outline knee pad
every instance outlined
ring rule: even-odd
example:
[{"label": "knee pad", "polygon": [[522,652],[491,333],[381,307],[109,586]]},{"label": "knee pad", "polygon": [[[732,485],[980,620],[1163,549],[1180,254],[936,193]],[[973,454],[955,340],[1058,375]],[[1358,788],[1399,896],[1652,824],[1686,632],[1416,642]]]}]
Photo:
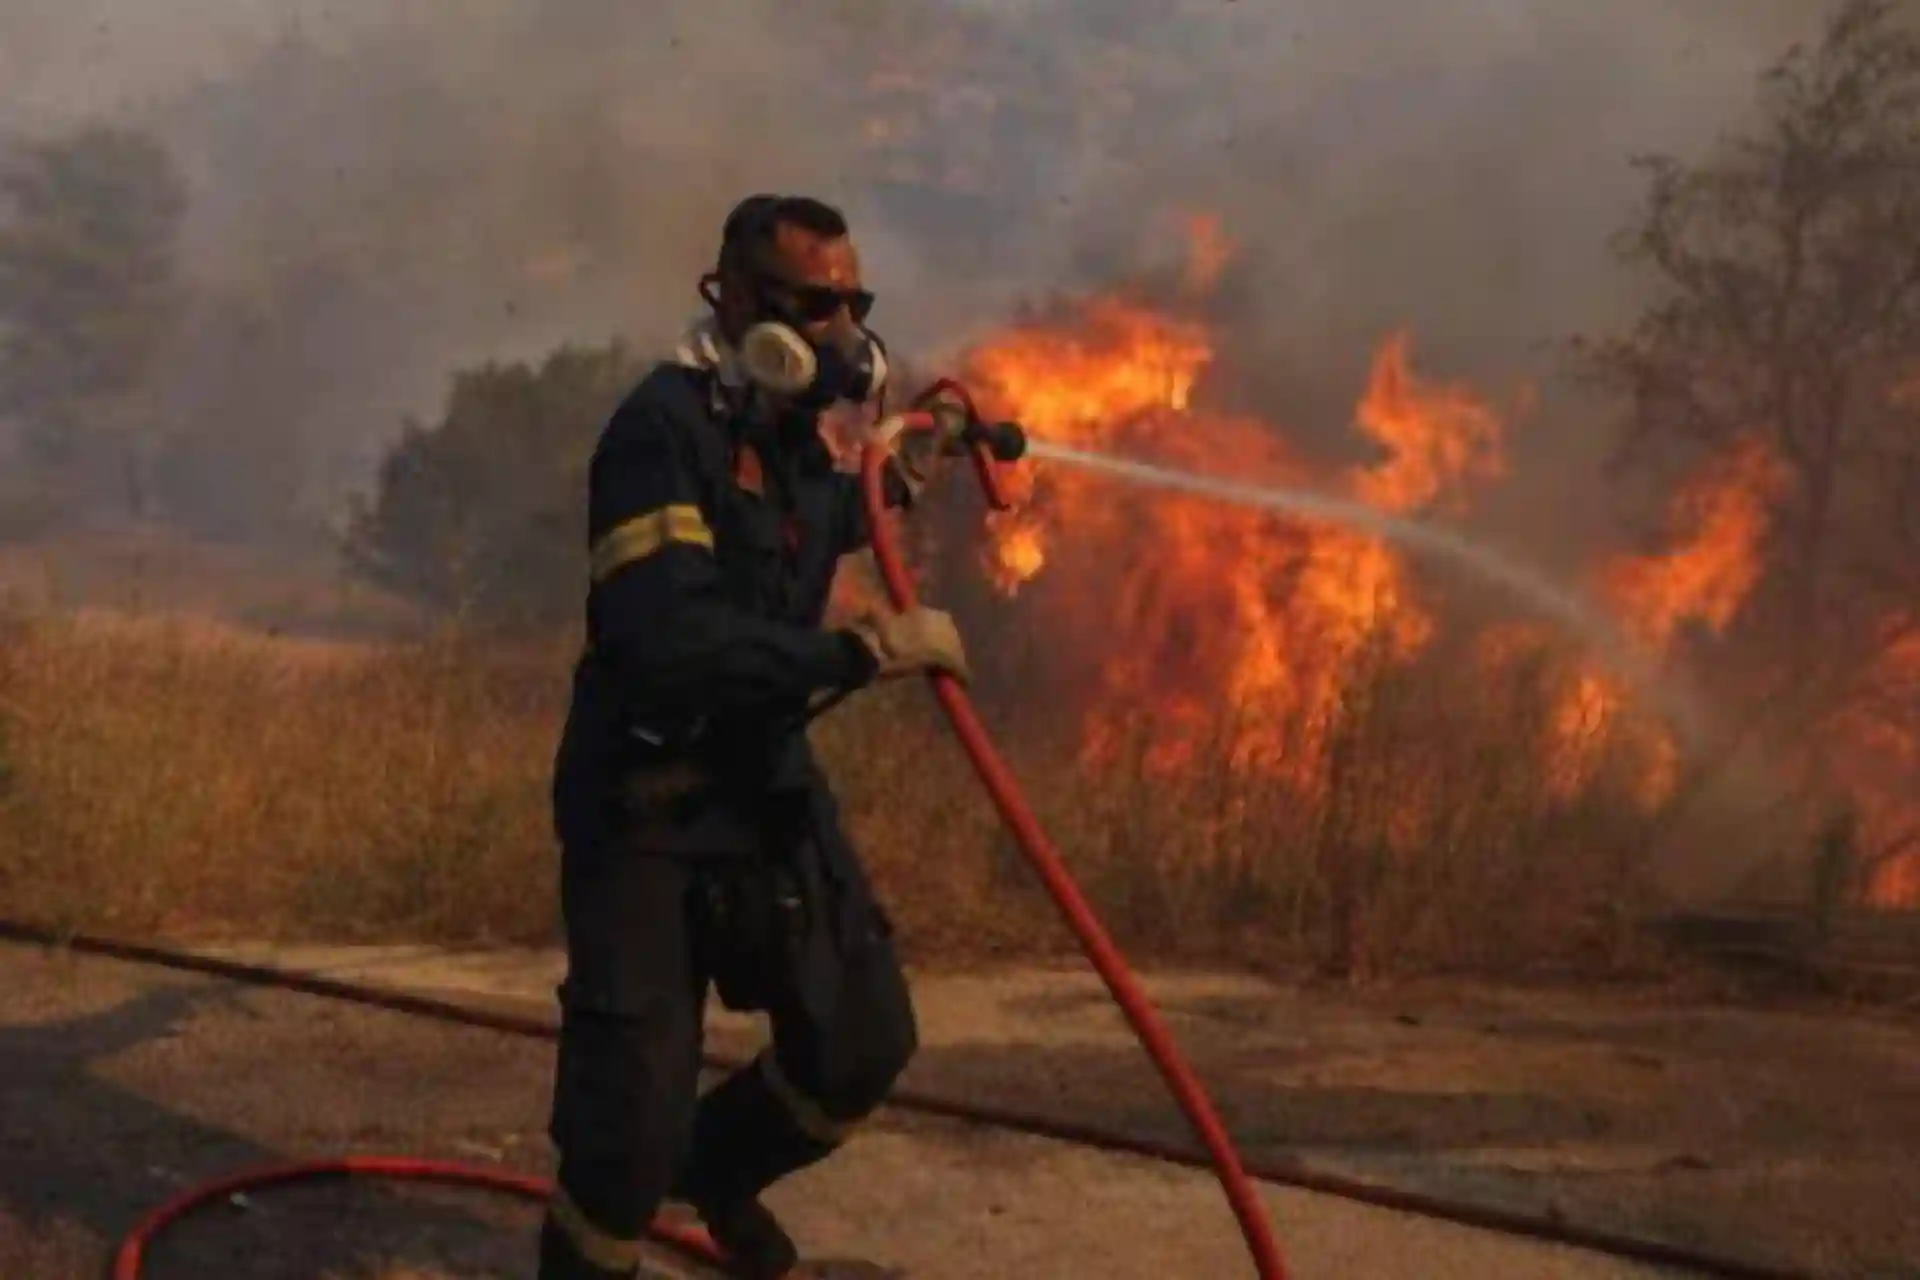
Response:
[{"label": "knee pad", "polygon": [[905,1017],[884,1019],[848,1030],[841,1039],[815,1046],[805,1062],[783,1063],[772,1050],[762,1057],[762,1066],[777,1097],[802,1121],[802,1128],[849,1129],[881,1106],[918,1048],[916,1028],[909,1010]]},{"label": "knee pad", "polygon": [[837,1146],[848,1139],[874,1108],[853,1096],[845,1081],[815,1072],[799,1073],[781,1062],[777,1051],[771,1047],[763,1051],[754,1065],[758,1082],[798,1132],[824,1149]]}]

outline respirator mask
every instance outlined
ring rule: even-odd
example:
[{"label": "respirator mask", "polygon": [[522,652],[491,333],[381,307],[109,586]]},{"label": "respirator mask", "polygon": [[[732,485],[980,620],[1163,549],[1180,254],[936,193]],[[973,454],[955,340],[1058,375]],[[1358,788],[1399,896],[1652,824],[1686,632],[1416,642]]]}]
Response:
[{"label": "respirator mask", "polygon": [[[779,398],[791,411],[816,412],[842,401],[861,404],[881,394],[889,373],[884,343],[863,324],[875,301],[870,291],[788,281],[763,271],[739,271],[733,278],[746,280],[753,294],[752,319],[733,347],[738,366],[750,382]],[[719,314],[722,301],[718,293],[721,278],[716,272],[700,280],[701,297]],[[809,338],[806,329],[833,322],[821,338]],[[751,234],[751,215],[740,233],[744,239]]]},{"label": "respirator mask", "polygon": [[[859,322],[872,306],[872,295],[863,290],[840,291],[822,286],[801,286],[787,289],[796,302],[747,328],[735,349],[744,373],[757,384],[801,409],[820,410],[840,401],[863,403],[878,395],[886,383],[887,363],[883,342]],[[843,306],[852,322],[838,324],[818,340],[810,340],[800,326],[839,314]]]},{"label": "respirator mask", "polygon": [[[864,290],[843,290],[825,286],[770,282],[760,287],[756,310],[762,316],[747,327],[735,345],[734,356],[745,377],[796,411],[819,411],[841,401],[863,403],[879,395],[887,382],[888,366],[884,342],[861,323],[873,305],[873,294]],[[816,340],[808,338],[804,328],[843,313],[847,317]],[[701,282],[702,297],[717,308],[713,276]]]}]

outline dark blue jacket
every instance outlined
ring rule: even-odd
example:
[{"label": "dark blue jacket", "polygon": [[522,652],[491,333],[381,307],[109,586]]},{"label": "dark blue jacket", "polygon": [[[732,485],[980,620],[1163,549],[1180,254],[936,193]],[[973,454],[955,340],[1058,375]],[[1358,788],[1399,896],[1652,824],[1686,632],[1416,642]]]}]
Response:
[{"label": "dark blue jacket", "polygon": [[[875,676],[875,659],[851,632],[821,629],[831,583],[840,556],[866,548],[870,538],[857,476],[837,471],[812,422],[758,423],[732,412],[710,372],[663,363],[649,373],[616,410],[599,439],[589,470],[587,638],[554,771],[556,819],[563,842],[629,836],[670,852],[737,852],[753,843],[773,793],[792,793],[823,785],[803,729],[810,698],[824,692],[862,686]],[[896,476],[889,495],[895,505],[905,500]]]}]

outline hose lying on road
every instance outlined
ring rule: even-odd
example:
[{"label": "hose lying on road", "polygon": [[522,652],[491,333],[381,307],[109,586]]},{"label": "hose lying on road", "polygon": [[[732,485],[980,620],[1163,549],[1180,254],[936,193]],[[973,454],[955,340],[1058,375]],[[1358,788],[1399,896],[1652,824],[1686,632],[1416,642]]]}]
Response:
[{"label": "hose lying on road", "polygon": [[[1250,1160],[1247,1171],[1256,1179],[1423,1217],[1727,1280],[1812,1280],[1812,1273],[1578,1225],[1555,1217],[1456,1200],[1308,1168],[1295,1160]],[[0,939],[209,976],[248,985],[285,990],[518,1037],[551,1041],[558,1035],[555,1020],[324,976],[122,940],[47,929],[0,919]],[[1205,1170],[1207,1158],[1182,1144],[1134,1136],[1014,1108],[971,1103],[915,1090],[899,1090],[888,1097],[887,1108],[998,1129]],[[745,1060],[708,1052],[702,1061],[711,1070],[733,1070]],[[334,1176],[330,1161],[273,1168],[310,1168],[314,1177]],[[217,1192],[221,1197],[249,1189],[244,1179]],[[528,1179],[526,1194],[545,1194],[545,1183]],[[114,1280],[136,1280],[139,1271],[114,1270]],[[141,1226],[162,1226],[157,1210]],[[194,1203],[210,1203],[213,1195],[202,1195]],[[501,1188],[518,1194],[522,1186]]]},{"label": "hose lying on road", "polygon": [[[192,1187],[148,1213],[123,1240],[112,1261],[109,1280],[139,1280],[151,1242],[171,1224],[199,1208],[218,1203],[236,1195],[293,1182],[310,1182],[338,1178],[405,1180],[486,1189],[544,1203],[551,1194],[552,1184],[545,1179],[482,1167],[404,1157],[352,1156],[257,1167]],[[718,1263],[721,1255],[703,1231],[660,1220],[651,1225],[651,1233],[663,1243],[698,1260]]]}]

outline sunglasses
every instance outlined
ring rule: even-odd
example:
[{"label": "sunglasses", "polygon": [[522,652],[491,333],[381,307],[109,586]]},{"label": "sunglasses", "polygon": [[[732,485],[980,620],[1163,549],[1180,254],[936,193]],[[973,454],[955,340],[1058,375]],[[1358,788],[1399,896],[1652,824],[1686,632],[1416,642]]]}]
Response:
[{"label": "sunglasses", "polygon": [[812,284],[797,284],[781,281],[772,285],[770,291],[793,318],[805,323],[817,323],[833,318],[844,306],[855,323],[862,323],[873,308],[876,296],[866,289],[839,289],[831,286]]}]

